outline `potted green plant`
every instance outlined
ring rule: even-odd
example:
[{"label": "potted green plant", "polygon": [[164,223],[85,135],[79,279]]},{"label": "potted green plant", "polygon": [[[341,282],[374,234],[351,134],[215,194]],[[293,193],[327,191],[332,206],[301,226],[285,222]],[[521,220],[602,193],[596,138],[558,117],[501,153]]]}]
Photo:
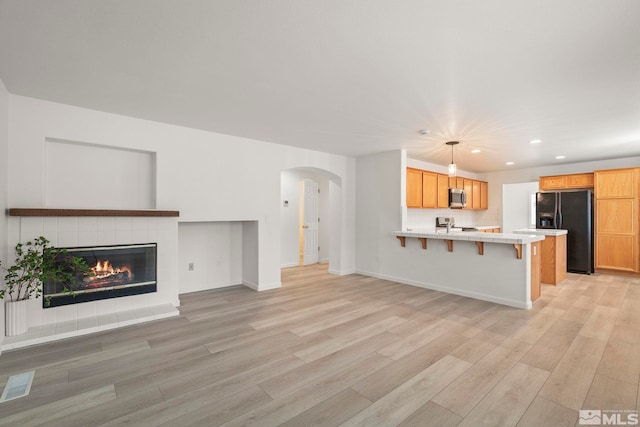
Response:
[{"label": "potted green plant", "polygon": [[[15,248],[15,259],[13,265],[7,268],[2,267],[6,272],[4,279],[5,288],[0,289],[0,298],[5,299],[5,312],[6,318],[5,327],[7,336],[19,335],[27,331],[28,327],[27,316],[27,305],[29,299],[41,297],[43,290],[43,283],[51,281],[65,284],[65,292],[74,294],[66,285],[72,283],[76,275],[83,274],[92,274],[84,259],[68,255],[67,250],[60,248],[54,248],[45,237],[41,236],[33,240],[22,243],[18,243]],[[45,301],[46,306],[49,301]]]}]

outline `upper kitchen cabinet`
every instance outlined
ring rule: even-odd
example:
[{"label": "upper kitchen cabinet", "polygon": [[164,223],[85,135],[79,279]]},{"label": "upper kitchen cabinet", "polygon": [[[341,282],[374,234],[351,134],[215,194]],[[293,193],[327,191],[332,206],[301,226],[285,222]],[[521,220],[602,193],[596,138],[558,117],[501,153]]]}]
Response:
[{"label": "upper kitchen cabinet", "polygon": [[472,184],[472,209],[481,209],[481,183],[478,181],[473,181]]},{"label": "upper kitchen cabinet", "polygon": [[480,210],[484,210],[488,209],[488,183],[486,182],[480,182],[480,195],[481,199],[480,204]]},{"label": "upper kitchen cabinet", "polygon": [[406,203],[408,208],[418,208],[422,207],[422,203],[423,199],[422,190],[423,184],[422,171],[417,169],[407,168],[406,173]]},{"label": "upper kitchen cabinet", "polygon": [[594,173],[581,173],[579,174],[549,176],[541,176],[539,179],[539,187],[541,191],[550,191],[568,189],[592,188],[594,185]]},{"label": "upper kitchen cabinet", "polygon": [[448,206],[449,196],[448,192],[449,184],[449,179],[448,175],[438,174],[437,179],[437,194],[438,192],[437,201],[437,206],[440,208],[447,208]]},{"label": "upper kitchen cabinet", "polygon": [[464,182],[463,186],[466,196],[466,206],[462,209],[474,209],[474,207],[473,180],[464,178]]},{"label": "upper kitchen cabinet", "polygon": [[412,168],[406,168],[406,204],[408,208],[447,208],[449,200],[448,188],[455,188],[466,189],[467,205],[465,209],[488,209],[488,184],[485,182],[459,177],[450,177],[447,175],[435,172]]},{"label": "upper kitchen cabinet", "polygon": [[597,198],[635,198],[637,195],[637,178],[638,168],[629,168],[625,169],[618,169],[599,171],[595,171],[595,193]]},{"label": "upper kitchen cabinet", "polygon": [[567,175],[567,188],[593,188],[594,184],[594,173],[583,173],[581,174],[577,174]]},{"label": "upper kitchen cabinet", "polygon": [[438,208],[438,174],[434,172],[422,171],[422,208]]}]

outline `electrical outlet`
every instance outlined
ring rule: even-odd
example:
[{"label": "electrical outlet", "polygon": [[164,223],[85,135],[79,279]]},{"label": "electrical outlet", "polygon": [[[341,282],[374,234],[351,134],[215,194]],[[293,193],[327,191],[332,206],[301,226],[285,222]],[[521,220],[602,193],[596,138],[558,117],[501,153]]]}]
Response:
[{"label": "electrical outlet", "polygon": [[194,263],[192,262],[188,264],[188,270],[190,271],[194,271]]}]

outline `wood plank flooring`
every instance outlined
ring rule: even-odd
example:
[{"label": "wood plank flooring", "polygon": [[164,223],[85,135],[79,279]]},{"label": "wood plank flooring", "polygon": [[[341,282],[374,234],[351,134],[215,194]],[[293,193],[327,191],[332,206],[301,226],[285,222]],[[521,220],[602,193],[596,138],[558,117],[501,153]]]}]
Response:
[{"label": "wood plank flooring", "polygon": [[338,277],[328,274],[326,264],[282,270],[283,288],[259,293],[241,286],[181,295],[181,316],[0,354],[0,387],[11,374],[36,370],[30,396],[0,404],[0,426],[117,426],[121,425],[166,426],[277,426],[357,426],[571,426],[577,424],[579,409],[638,410],[640,383],[640,279],[605,275],[571,275],[559,286],[543,286],[542,295],[528,311],[358,275]]}]

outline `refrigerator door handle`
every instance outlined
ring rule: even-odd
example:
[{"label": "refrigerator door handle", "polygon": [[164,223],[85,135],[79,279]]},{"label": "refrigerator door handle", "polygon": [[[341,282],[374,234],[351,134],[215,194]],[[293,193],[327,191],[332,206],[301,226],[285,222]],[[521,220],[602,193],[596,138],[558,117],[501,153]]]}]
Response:
[{"label": "refrigerator door handle", "polygon": [[558,201],[559,199],[558,206],[558,211],[559,221],[556,226],[556,229],[561,229],[563,225],[562,203],[562,196],[559,192],[558,197]]},{"label": "refrigerator door handle", "polygon": [[559,213],[558,204],[558,193],[554,193],[554,197],[555,201],[554,208],[553,227],[554,228],[559,228],[557,227],[558,221],[558,211]]}]

